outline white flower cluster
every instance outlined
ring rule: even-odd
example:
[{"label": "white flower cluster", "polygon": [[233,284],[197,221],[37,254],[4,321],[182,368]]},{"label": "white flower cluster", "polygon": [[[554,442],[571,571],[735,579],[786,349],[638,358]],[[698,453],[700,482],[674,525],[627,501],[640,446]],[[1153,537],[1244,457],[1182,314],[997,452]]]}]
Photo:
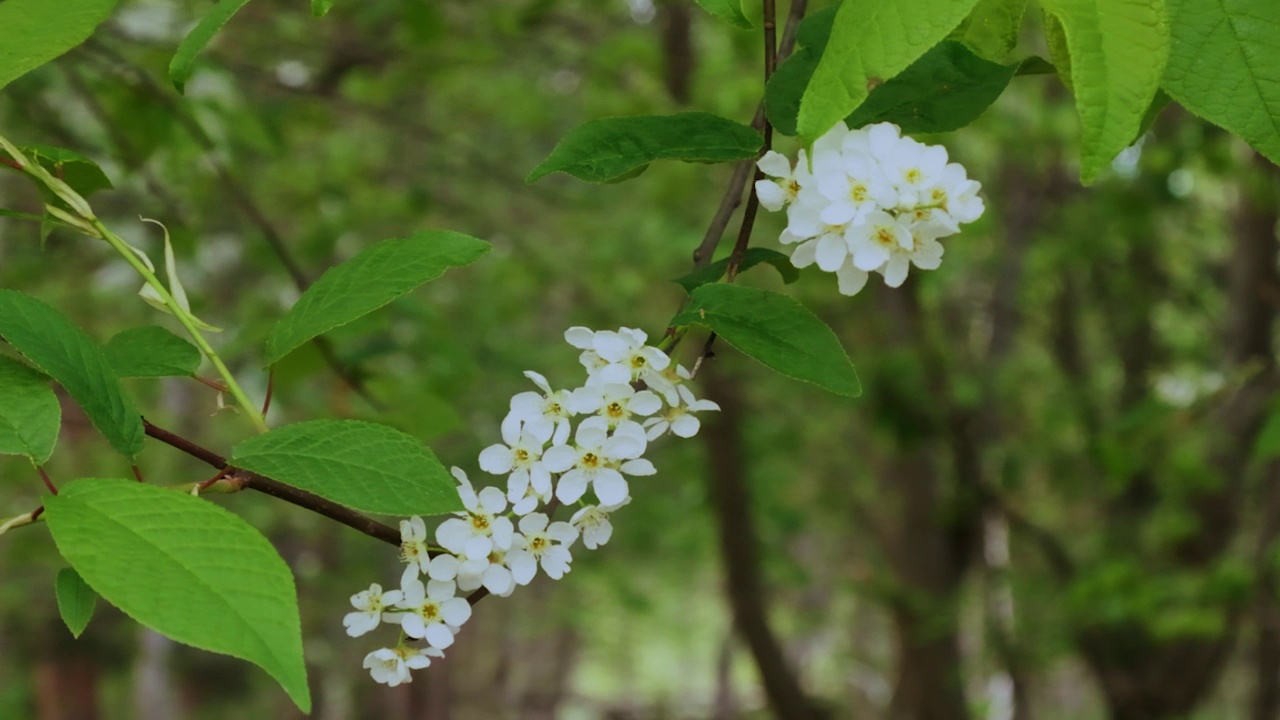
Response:
[{"label": "white flower cluster", "polygon": [[[350,598],[355,609],[343,621],[350,636],[361,636],[384,623],[400,626],[402,639],[397,647],[378,649],[365,657],[364,664],[376,681],[392,686],[411,681],[410,670],[424,668],[454,642],[454,635],[472,614],[465,594],[482,588],[502,597],[531,582],[539,570],[556,580],[571,570],[571,549],[580,537],[589,550],[605,545],[612,535],[611,513],[631,501],[628,478],[656,474],[653,464],[643,458],[650,442],[666,434],[691,438],[701,427],[696,412],[720,409],[714,402],[696,399],[687,384],[691,374],[657,348],[646,344],[646,333],[632,328],[597,332],[574,326],[565,333],[566,340],[577,349],[588,376],[582,387],[554,390],[542,374],[525,372],[538,389],[514,395],[501,428],[503,442],[483,449],[478,463],[485,472],[506,477],[506,491],[488,486],[477,492],[462,469],[452,468],[465,510],[443,521],[434,531],[436,545],[429,545],[426,523],[417,516],[401,522],[402,560],[407,564],[398,589],[385,592],[376,584]],[[552,521],[551,517],[560,506],[577,506],[569,521]],[[424,641],[423,648],[406,644],[405,638]]]},{"label": "white flower cluster", "polygon": [[802,268],[816,263],[821,270],[836,273],[841,294],[854,295],[865,286],[870,272],[881,272],[888,287],[898,287],[905,281],[911,264],[923,270],[938,268],[944,251],[939,239],[959,232],[960,224],[976,221],[984,209],[979,183],[968,178],[962,165],[948,162],[947,150],[940,146],[930,146],[901,135],[898,126],[885,122],[851,131],[842,121],[813,144],[811,159],[801,150],[795,168],[785,156],[771,150],[757,162],[761,172],[774,179],[757,181],[756,192],[761,205],[772,212],[787,208],[788,224],[779,241],[795,247],[791,257],[792,264]]}]

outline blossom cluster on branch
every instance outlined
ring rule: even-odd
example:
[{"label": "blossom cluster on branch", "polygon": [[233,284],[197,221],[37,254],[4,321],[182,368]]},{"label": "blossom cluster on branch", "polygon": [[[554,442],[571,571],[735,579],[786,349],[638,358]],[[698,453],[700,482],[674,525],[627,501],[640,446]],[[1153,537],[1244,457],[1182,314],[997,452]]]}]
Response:
[{"label": "blossom cluster on branch", "polygon": [[864,287],[871,272],[881,273],[887,286],[898,287],[905,281],[911,264],[924,271],[938,268],[944,248],[937,240],[959,232],[961,224],[974,222],[984,211],[979,182],[969,179],[963,166],[948,162],[947,150],[902,136],[897,126],[882,122],[851,131],[843,121],[813,143],[810,155],[801,149],[795,166],[782,154],[770,150],[757,163],[761,171],[772,179],[757,181],[755,189],[761,205],[772,212],[786,208],[788,223],[779,240],[785,245],[794,245],[791,263],[800,268],[815,264],[822,270],[836,274],[840,293],[853,296]]},{"label": "blossom cluster on branch", "polygon": [[[425,668],[454,643],[454,636],[471,615],[471,606],[461,594],[484,588],[494,595],[507,596],[532,581],[539,571],[556,580],[571,569],[573,548],[579,539],[588,550],[605,545],[612,535],[611,514],[631,501],[629,478],[656,474],[655,466],[643,457],[651,442],[666,434],[692,438],[701,426],[695,413],[720,409],[714,402],[697,399],[687,385],[691,374],[656,347],[648,345],[645,332],[629,328],[599,332],[576,326],[565,332],[566,340],[578,350],[588,377],[582,387],[555,390],[543,375],[530,371],[525,373],[538,389],[514,395],[500,429],[503,442],[485,448],[478,457],[482,471],[506,478],[506,488],[486,487],[477,491],[461,468],[452,469],[465,510],[446,519],[434,529],[435,545],[422,517],[401,521],[401,558],[407,564],[396,590],[384,591],[378,583],[350,598],[355,610],[343,618],[347,633],[356,638],[386,623],[402,630],[396,647],[376,649],[365,657],[364,664],[376,681],[393,686],[412,681],[410,670]],[[550,519],[559,506],[576,508],[568,522]]]}]

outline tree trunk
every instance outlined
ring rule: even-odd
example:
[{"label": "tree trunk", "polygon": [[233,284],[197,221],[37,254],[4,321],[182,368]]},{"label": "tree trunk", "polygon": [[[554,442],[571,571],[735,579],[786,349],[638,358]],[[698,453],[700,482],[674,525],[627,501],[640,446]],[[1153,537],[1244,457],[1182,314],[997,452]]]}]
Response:
[{"label": "tree trunk", "polygon": [[805,720],[824,717],[805,695],[769,623],[758,552],[758,537],[751,511],[750,489],[746,481],[745,447],[742,429],[743,407],[741,395],[735,384],[716,367],[717,372],[706,373],[706,389],[708,398],[718,403],[722,409],[701,433],[706,445],[709,465],[709,495],[717,521],[719,541],[726,577],[726,594],[733,613],[735,628],[742,638],[757,665],[768,701],[775,715],[785,720]]}]

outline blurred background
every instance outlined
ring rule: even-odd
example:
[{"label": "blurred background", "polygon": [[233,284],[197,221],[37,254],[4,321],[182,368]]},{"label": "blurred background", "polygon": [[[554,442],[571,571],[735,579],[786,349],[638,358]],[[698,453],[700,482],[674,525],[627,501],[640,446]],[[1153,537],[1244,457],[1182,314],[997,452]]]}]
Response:
[{"label": "blurred background", "polygon": [[[860,371],[866,394],[851,402],[778,376],[723,347],[699,378],[698,392],[725,407],[693,441],[664,441],[649,454],[660,474],[638,480],[605,550],[578,553],[570,576],[482,602],[447,657],[396,690],[372,683],[360,660],[395,637],[347,638],[341,623],[350,595],[375,582],[394,586],[400,566],[393,548],[268,497],[248,493],[216,499],[267,533],[297,574],[315,712],[323,720],[748,718],[785,717],[1035,720],[1280,717],[1280,610],[1276,603],[1279,428],[1267,429],[1276,386],[1272,336],[1280,295],[1276,266],[1277,170],[1226,134],[1171,106],[1093,188],[1078,185],[1076,110],[1056,76],[1021,77],[977,123],[938,141],[984,185],[986,216],[948,241],[944,265],[891,291],[874,281],[855,299],[837,295],[834,278],[810,268],[787,289],[834,327]],[[164,79],[175,45],[209,2],[126,0],[89,43],[0,93],[0,129],[15,142],[64,146],[99,161],[116,187],[93,196],[96,212],[131,242],[159,257],[162,236],[140,216],[166,223],[197,315],[226,330],[213,340],[253,396],[266,391],[260,360],[265,333],[311,278],[375,241],[427,228],[450,228],[492,241],[493,253],[289,358],[276,374],[272,424],[322,417],[363,417],[397,425],[486,483],[475,462],[531,368],[570,386],[583,372],[561,334],[570,325],[638,327],[659,336],[683,296],[679,285],[733,168],[659,163],[631,182],[594,187],[559,174],[527,187],[522,180],[569,128],[595,117],[700,109],[748,122],[760,97],[760,38],[722,25],[688,0],[343,0],[321,21],[301,1],[256,0],[222,30],[182,97]],[[57,617],[52,582],[60,563],[44,526],[35,524],[0,537],[0,719],[294,718],[299,714],[264,673],[242,662],[172,644],[102,603],[83,638],[74,642]],[[135,297],[140,281],[104,244],[57,231],[42,245],[36,224],[0,219],[0,284],[52,301],[103,341],[127,326],[171,323]],[[192,380],[127,381],[150,419],[223,452],[250,428]],[[67,403],[53,479],[131,473],[76,409]],[[41,482],[24,459],[0,459],[0,517],[36,506]],[[202,481],[211,471],[162,445],[148,444],[140,463],[150,482]],[[0,173],[0,206],[38,213],[39,194],[15,173]],[[776,248],[781,217],[763,216],[753,243]],[[765,267],[743,274],[742,283],[783,290],[777,274]],[[682,347],[688,365],[702,343]]]}]

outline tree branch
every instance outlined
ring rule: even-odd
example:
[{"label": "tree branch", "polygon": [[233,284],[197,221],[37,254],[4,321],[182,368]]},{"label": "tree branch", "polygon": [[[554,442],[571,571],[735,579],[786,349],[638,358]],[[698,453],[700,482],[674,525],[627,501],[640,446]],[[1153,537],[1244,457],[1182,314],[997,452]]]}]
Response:
[{"label": "tree branch", "polygon": [[147,435],[220,470],[224,470],[242,480],[243,487],[267,494],[329,518],[369,536],[397,547],[402,543],[398,530],[350,509],[309,492],[284,484],[265,476],[228,465],[226,458],[194,442],[153,424],[143,418],[144,428]]}]

